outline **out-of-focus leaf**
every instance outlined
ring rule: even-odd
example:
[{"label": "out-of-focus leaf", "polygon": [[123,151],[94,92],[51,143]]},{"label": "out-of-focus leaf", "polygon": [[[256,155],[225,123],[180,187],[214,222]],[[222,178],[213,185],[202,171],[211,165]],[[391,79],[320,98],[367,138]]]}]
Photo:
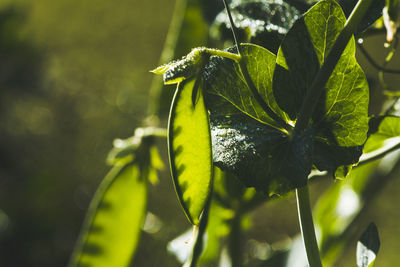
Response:
[{"label": "out-of-focus leaf", "polygon": [[94,266],[98,267],[105,266],[129,266],[138,243],[142,225],[144,220],[147,198],[147,181],[140,172],[139,167],[135,164],[129,164],[126,166],[115,166],[109,173],[99,187],[90,205],[87,217],[84,224],[81,235],[73,256],[70,266]]},{"label": "out-of-focus leaf", "polygon": [[127,162],[132,161],[136,150],[138,149],[142,142],[142,138],[139,136],[135,135],[131,137],[126,139],[115,139],[113,143],[113,147],[107,156],[107,164],[112,165],[124,165],[126,161]]},{"label": "out-of-focus leaf", "polygon": [[197,84],[196,79],[192,79],[183,82],[178,85],[172,104],[169,121],[168,138],[168,143],[171,171],[176,191],[181,204],[190,222],[196,225],[199,223],[199,217],[204,208],[210,193],[212,184],[213,163],[212,156],[210,130],[208,114],[204,104],[203,93],[201,81],[199,85],[197,102],[193,106],[192,97],[194,88]]},{"label": "out-of-focus leaf", "polygon": [[[240,42],[247,42],[260,45],[268,49],[273,52],[277,51],[279,46],[285,35],[296,19],[300,18],[301,12],[297,9],[284,1],[270,0],[251,0],[249,1],[235,1],[231,6],[231,12],[236,27]],[[232,40],[232,36],[229,19],[224,9],[216,18],[211,29],[212,38],[219,40]],[[304,4],[303,8],[309,5]]]},{"label": "out-of-focus leaf", "polygon": [[380,247],[380,242],[379,237],[378,230],[375,224],[371,223],[364,232],[360,238],[357,244],[357,267],[371,267],[373,266]]},{"label": "out-of-focus leaf", "polygon": [[159,180],[158,177],[157,170],[163,170],[164,168],[164,164],[162,160],[157,147],[153,145],[153,146],[150,147],[150,152],[149,150],[150,156],[150,164],[151,168],[149,170],[148,180],[153,184],[157,184]]},{"label": "out-of-focus leaf", "polygon": [[313,212],[319,234],[319,241],[323,263],[324,265],[331,266],[336,261],[338,256],[344,248],[346,244],[345,240],[341,237],[344,232],[350,225],[364,205],[364,200],[363,193],[368,182],[377,166],[378,162],[371,162],[371,163],[355,168],[346,180],[336,182],[319,200]]},{"label": "out-of-focus leaf", "polygon": [[[279,129],[279,124],[272,119],[263,109],[256,100],[244,79],[238,64],[232,60],[220,57],[211,57],[209,63],[205,69],[204,76],[207,83],[207,93],[220,96],[229,102],[241,111],[253,118],[261,122]],[[252,80],[260,95],[273,111],[285,121],[289,120],[287,116],[278,106],[272,92],[272,82],[275,65],[276,56],[264,48],[251,44],[241,44],[242,55],[243,59],[246,63],[247,69]],[[235,49],[233,48],[228,51],[235,53]]]},{"label": "out-of-focus leaf", "polygon": [[370,123],[370,135],[367,140],[364,146],[363,153],[371,153],[375,151],[380,149],[389,147],[394,145],[400,143],[400,117],[392,116],[386,116],[384,117],[375,117],[371,118]]}]

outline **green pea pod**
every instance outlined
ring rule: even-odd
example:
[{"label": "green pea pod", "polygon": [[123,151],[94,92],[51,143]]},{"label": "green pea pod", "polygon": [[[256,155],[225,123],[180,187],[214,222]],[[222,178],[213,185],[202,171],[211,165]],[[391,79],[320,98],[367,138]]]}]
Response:
[{"label": "green pea pod", "polygon": [[[171,172],[177,195],[189,221],[196,226],[199,222],[199,218],[203,210],[211,191],[213,170],[210,128],[208,113],[205,106],[202,87],[202,81],[197,79],[188,79],[179,83],[172,102],[169,119],[168,132],[168,146]],[[193,92],[198,96],[193,97]],[[197,99],[194,104],[193,99]]]},{"label": "green pea pod", "polygon": [[104,179],[96,193],[90,205],[87,217],[84,223],[82,231],[70,263],[69,267],[82,266],[94,266],[98,267],[121,266],[129,266],[138,243],[146,209],[147,189],[147,179],[142,178],[138,165],[130,163],[128,166],[115,166]]}]

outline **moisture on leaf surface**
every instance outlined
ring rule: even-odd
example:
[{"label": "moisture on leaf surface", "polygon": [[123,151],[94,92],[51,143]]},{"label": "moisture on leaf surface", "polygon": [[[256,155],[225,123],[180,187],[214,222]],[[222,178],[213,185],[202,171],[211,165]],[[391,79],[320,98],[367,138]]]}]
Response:
[{"label": "moisture on leaf surface", "polygon": [[[184,210],[190,222],[194,224],[198,224],[200,215],[203,210],[209,196],[211,189],[213,165],[212,158],[210,131],[208,113],[205,107],[203,96],[202,83],[200,79],[190,79],[179,84],[174,97],[170,113],[168,135],[168,146],[170,159],[171,171],[178,197]],[[194,104],[193,97],[194,92],[196,96]]]},{"label": "moisture on leaf surface", "polygon": [[276,129],[270,127],[244,115],[239,114],[227,117],[220,116],[216,116],[211,113],[211,129],[213,148],[213,155],[215,164],[225,170],[232,171],[247,187],[253,187],[270,195],[277,194],[284,194],[298,187],[304,186],[307,182],[307,177],[311,169],[310,154],[312,150],[312,134],[304,135],[302,138],[290,141],[289,136]]},{"label": "moisture on leaf surface", "polygon": [[[284,36],[288,31],[296,19],[300,18],[301,12],[296,8],[283,1],[277,0],[252,0],[248,1],[234,1],[231,6],[231,12],[235,25],[238,30],[239,39],[242,41],[254,43],[276,52]],[[215,39],[231,40],[232,36],[229,19],[225,11],[222,11],[216,18],[212,26],[211,32]]]}]

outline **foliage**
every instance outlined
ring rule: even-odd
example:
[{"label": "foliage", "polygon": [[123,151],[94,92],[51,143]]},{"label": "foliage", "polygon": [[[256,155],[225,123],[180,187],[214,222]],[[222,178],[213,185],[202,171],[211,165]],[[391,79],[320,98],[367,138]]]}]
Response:
[{"label": "foliage", "polygon": [[[162,75],[166,88],[156,76],[150,90],[147,117],[131,138],[115,140],[106,162],[113,167],[94,194],[70,261],[70,266],[142,266],[144,262],[164,266],[177,265],[172,257],[163,255],[167,241],[185,230],[185,225],[174,212],[164,192],[163,162],[167,154],[174,187],[183,211],[193,228],[169,243],[168,249],[185,266],[295,266],[319,266],[340,266],[357,261],[357,266],[370,266],[390,260],[386,246],[377,258],[380,243],[377,228],[366,215],[379,192],[398,174],[400,123],[397,98],[376,98],[377,86],[370,82],[374,75],[356,55],[357,44],[362,48],[360,38],[365,37],[367,48],[370,35],[383,32],[382,23],[370,26],[383,14],[388,33],[392,31],[391,53],[381,66],[374,62],[386,91],[383,72],[399,73],[396,69],[385,66],[393,57],[397,42],[394,28],[397,1],[374,1],[232,0],[229,8],[221,11],[222,1],[178,0],[159,67],[152,72]],[[70,112],[68,104],[57,105],[69,99],[66,94],[50,96],[49,84],[69,77],[58,76],[66,57],[56,60],[52,53],[47,53],[46,66],[58,66],[40,81],[41,68],[25,66],[34,78],[33,86],[50,100],[59,99],[39,109],[30,101],[21,101],[20,106],[27,105],[22,114],[16,107],[15,118],[23,118],[29,131],[45,138],[59,120],[53,111],[59,108],[59,114],[83,114],[81,126],[91,116],[84,104],[75,103]],[[130,92],[129,82],[140,78],[129,74],[133,65],[121,65],[121,70],[114,71],[121,80],[116,107],[132,117],[121,120],[97,115],[103,122],[96,128],[99,135],[112,136],[130,131],[142,120],[145,103],[141,94]],[[41,62],[37,48],[43,49],[43,40],[30,44],[25,32],[18,34],[18,24],[11,13],[3,14],[5,23],[0,21],[1,46],[30,62]],[[84,141],[76,142],[78,158],[68,152],[60,165],[66,170],[79,166],[83,169],[94,169],[84,161],[102,153],[84,153],[86,145],[97,140],[89,133]],[[295,191],[298,207],[300,230],[303,241],[295,236],[298,230],[272,238],[280,231],[270,225],[296,224],[289,209],[280,208],[285,201],[291,201]],[[0,209],[0,244],[10,244],[13,235],[2,235],[3,229],[13,229],[15,215],[9,212],[10,204],[4,204],[5,213]],[[7,132],[16,140],[6,145],[7,151],[20,151],[16,132],[10,130],[11,117],[0,126],[0,133]],[[44,196],[31,193],[36,196],[31,214],[38,215],[43,202],[50,203]],[[78,135],[65,126],[56,140],[71,139],[72,144]],[[387,237],[391,228],[381,228],[382,220],[375,216],[384,243],[390,242]],[[42,97],[26,90],[25,98],[45,103]],[[312,214],[309,191],[319,196]],[[101,85],[96,98],[112,99]],[[140,50],[145,59],[156,50],[150,46]],[[40,175],[53,178],[55,171],[44,167]],[[21,157],[21,166],[35,165],[39,159],[29,163],[28,157]],[[2,93],[2,103],[6,103],[12,94],[8,89]],[[123,126],[114,133],[106,131],[119,124]],[[21,87],[20,80],[12,78],[8,82]],[[64,188],[61,184],[52,194],[60,194]],[[85,61],[79,56],[71,56],[72,61]],[[13,265],[25,265],[21,257]],[[121,62],[130,56],[121,52]],[[56,154],[62,154],[66,147],[62,145]],[[11,249],[6,245],[2,257]],[[71,79],[69,86],[78,91]],[[168,123],[164,122],[169,107]],[[98,174],[105,170],[95,168]],[[166,154],[163,144],[169,148]],[[163,237],[158,231],[163,228]]]},{"label": "foliage", "polygon": [[[296,190],[300,223],[309,266],[322,266],[318,250],[308,194],[308,182],[312,170],[325,171],[337,178],[345,178],[359,161],[361,154],[375,153],[384,146],[385,141],[398,135],[398,129],[391,126],[397,123],[397,116],[368,119],[369,91],[367,80],[355,57],[355,42],[352,36],[366,12],[368,18],[372,11],[367,12],[370,1],[361,1],[347,21],[339,4],[332,0],[321,0],[300,17],[294,6],[282,6],[277,12],[285,13],[289,22],[276,27],[273,36],[258,39],[266,48],[252,44],[238,44],[225,50],[197,48],[181,59],[158,67],[152,72],[163,75],[165,84],[177,84],[170,111],[168,126],[168,150],[171,173],[178,198],[190,222],[195,225],[191,256],[186,256],[186,266],[196,266],[205,245],[209,245],[202,237],[207,233],[214,235],[218,233],[207,230],[212,203],[222,199],[220,193],[229,188],[230,180],[225,180],[225,185],[214,191],[213,166],[219,166],[224,172],[233,174],[247,187],[251,187],[267,196],[283,196],[291,191]],[[234,21],[228,7],[225,22],[217,20],[220,26],[226,24],[227,17],[237,43],[235,21],[248,41],[264,34],[263,28],[277,26],[262,13],[273,12],[275,3],[269,2],[266,9],[256,10],[261,1],[250,1],[234,5],[234,15],[242,19]],[[241,265],[239,234],[242,216],[251,210],[244,197],[240,194],[230,224],[230,258],[232,267]],[[375,247],[374,251],[376,256],[378,238],[370,238],[377,232],[370,229],[361,238],[357,256],[358,266],[371,266],[375,258],[370,258],[370,246]],[[339,223],[324,231],[324,238],[343,232],[360,209],[356,207],[344,223]],[[231,199],[237,196],[229,195],[219,205],[231,209]],[[337,200],[339,206],[341,187],[328,200]],[[250,202],[259,202],[259,194],[250,194]],[[247,22],[259,20],[264,23],[253,27]],[[322,230],[328,223],[319,220]],[[330,214],[330,209],[324,208],[323,214]],[[139,150],[140,144],[132,150]],[[269,198],[262,197],[262,203]],[[220,224],[224,220],[216,219]]]}]

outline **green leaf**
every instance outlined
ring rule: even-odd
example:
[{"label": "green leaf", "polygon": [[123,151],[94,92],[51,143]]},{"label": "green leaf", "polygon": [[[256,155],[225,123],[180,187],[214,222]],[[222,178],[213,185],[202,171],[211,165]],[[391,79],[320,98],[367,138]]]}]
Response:
[{"label": "green leaf", "polygon": [[[237,63],[230,59],[219,57],[212,57],[204,72],[204,76],[207,83],[207,93],[220,96],[229,102],[241,111],[251,117],[263,123],[280,129],[280,127],[263,109],[257,102],[244,79]],[[288,121],[288,117],[278,106],[272,92],[272,81],[275,65],[276,56],[267,50],[259,46],[251,44],[241,44],[242,54],[243,59],[246,63],[249,74],[256,88],[263,99],[276,114],[286,121]],[[233,48],[227,51],[235,53],[235,49]]]},{"label": "green leaf", "polygon": [[313,160],[313,164],[320,170],[326,170],[331,173],[335,174],[335,178],[341,179],[346,178],[352,168],[352,165],[357,163],[359,159],[362,154],[362,146],[345,147],[334,145],[329,145],[325,143],[318,140],[314,140]]},{"label": "green leaf", "polygon": [[233,115],[228,117],[214,116],[212,112],[210,116],[211,122],[211,129],[213,148],[214,163],[222,169],[234,173],[247,187],[252,187],[269,195],[282,195],[295,188],[303,186],[307,183],[307,177],[311,170],[312,133],[307,131],[305,135],[296,138],[291,141],[287,135],[276,129],[268,126],[250,118],[245,115]]},{"label": "green leaf", "polygon": [[371,223],[364,232],[360,238],[357,244],[357,267],[371,267],[373,266],[380,247],[380,242],[379,237],[378,230],[375,224]]},{"label": "green leaf", "polygon": [[385,149],[400,143],[400,117],[392,116],[381,116],[379,117],[375,117],[371,118],[370,123],[370,135],[367,140],[365,144],[363,152],[366,153],[371,153],[381,149]]},{"label": "green leaf", "polygon": [[199,93],[196,105],[193,105],[192,100],[193,89],[196,83],[196,79],[191,79],[178,84],[171,108],[169,120],[168,139],[168,145],[171,171],[177,195],[184,210],[190,222],[196,225],[199,223],[199,217],[204,208],[210,193],[212,184],[212,170],[213,166],[211,144],[210,130],[208,114],[204,104],[202,81],[199,85],[198,92]]},{"label": "green leaf", "polygon": [[139,239],[146,209],[147,183],[137,165],[132,163],[126,166],[115,166],[105,178],[99,187],[90,205],[87,217],[86,217],[80,238],[74,253],[70,266],[129,266],[137,246]]},{"label": "green leaf", "polygon": [[[292,119],[296,118],[303,103],[306,93],[343,27],[346,19],[339,5],[334,0],[322,0],[315,5],[300,19],[293,26],[286,36],[278,52],[274,78],[274,93],[280,106]],[[313,114],[313,124],[316,130],[316,139],[330,145],[346,147],[361,146],[366,141],[368,126],[368,106],[369,96],[367,80],[361,68],[355,60],[355,45],[354,38],[352,38],[342,55],[328,82]]]}]

